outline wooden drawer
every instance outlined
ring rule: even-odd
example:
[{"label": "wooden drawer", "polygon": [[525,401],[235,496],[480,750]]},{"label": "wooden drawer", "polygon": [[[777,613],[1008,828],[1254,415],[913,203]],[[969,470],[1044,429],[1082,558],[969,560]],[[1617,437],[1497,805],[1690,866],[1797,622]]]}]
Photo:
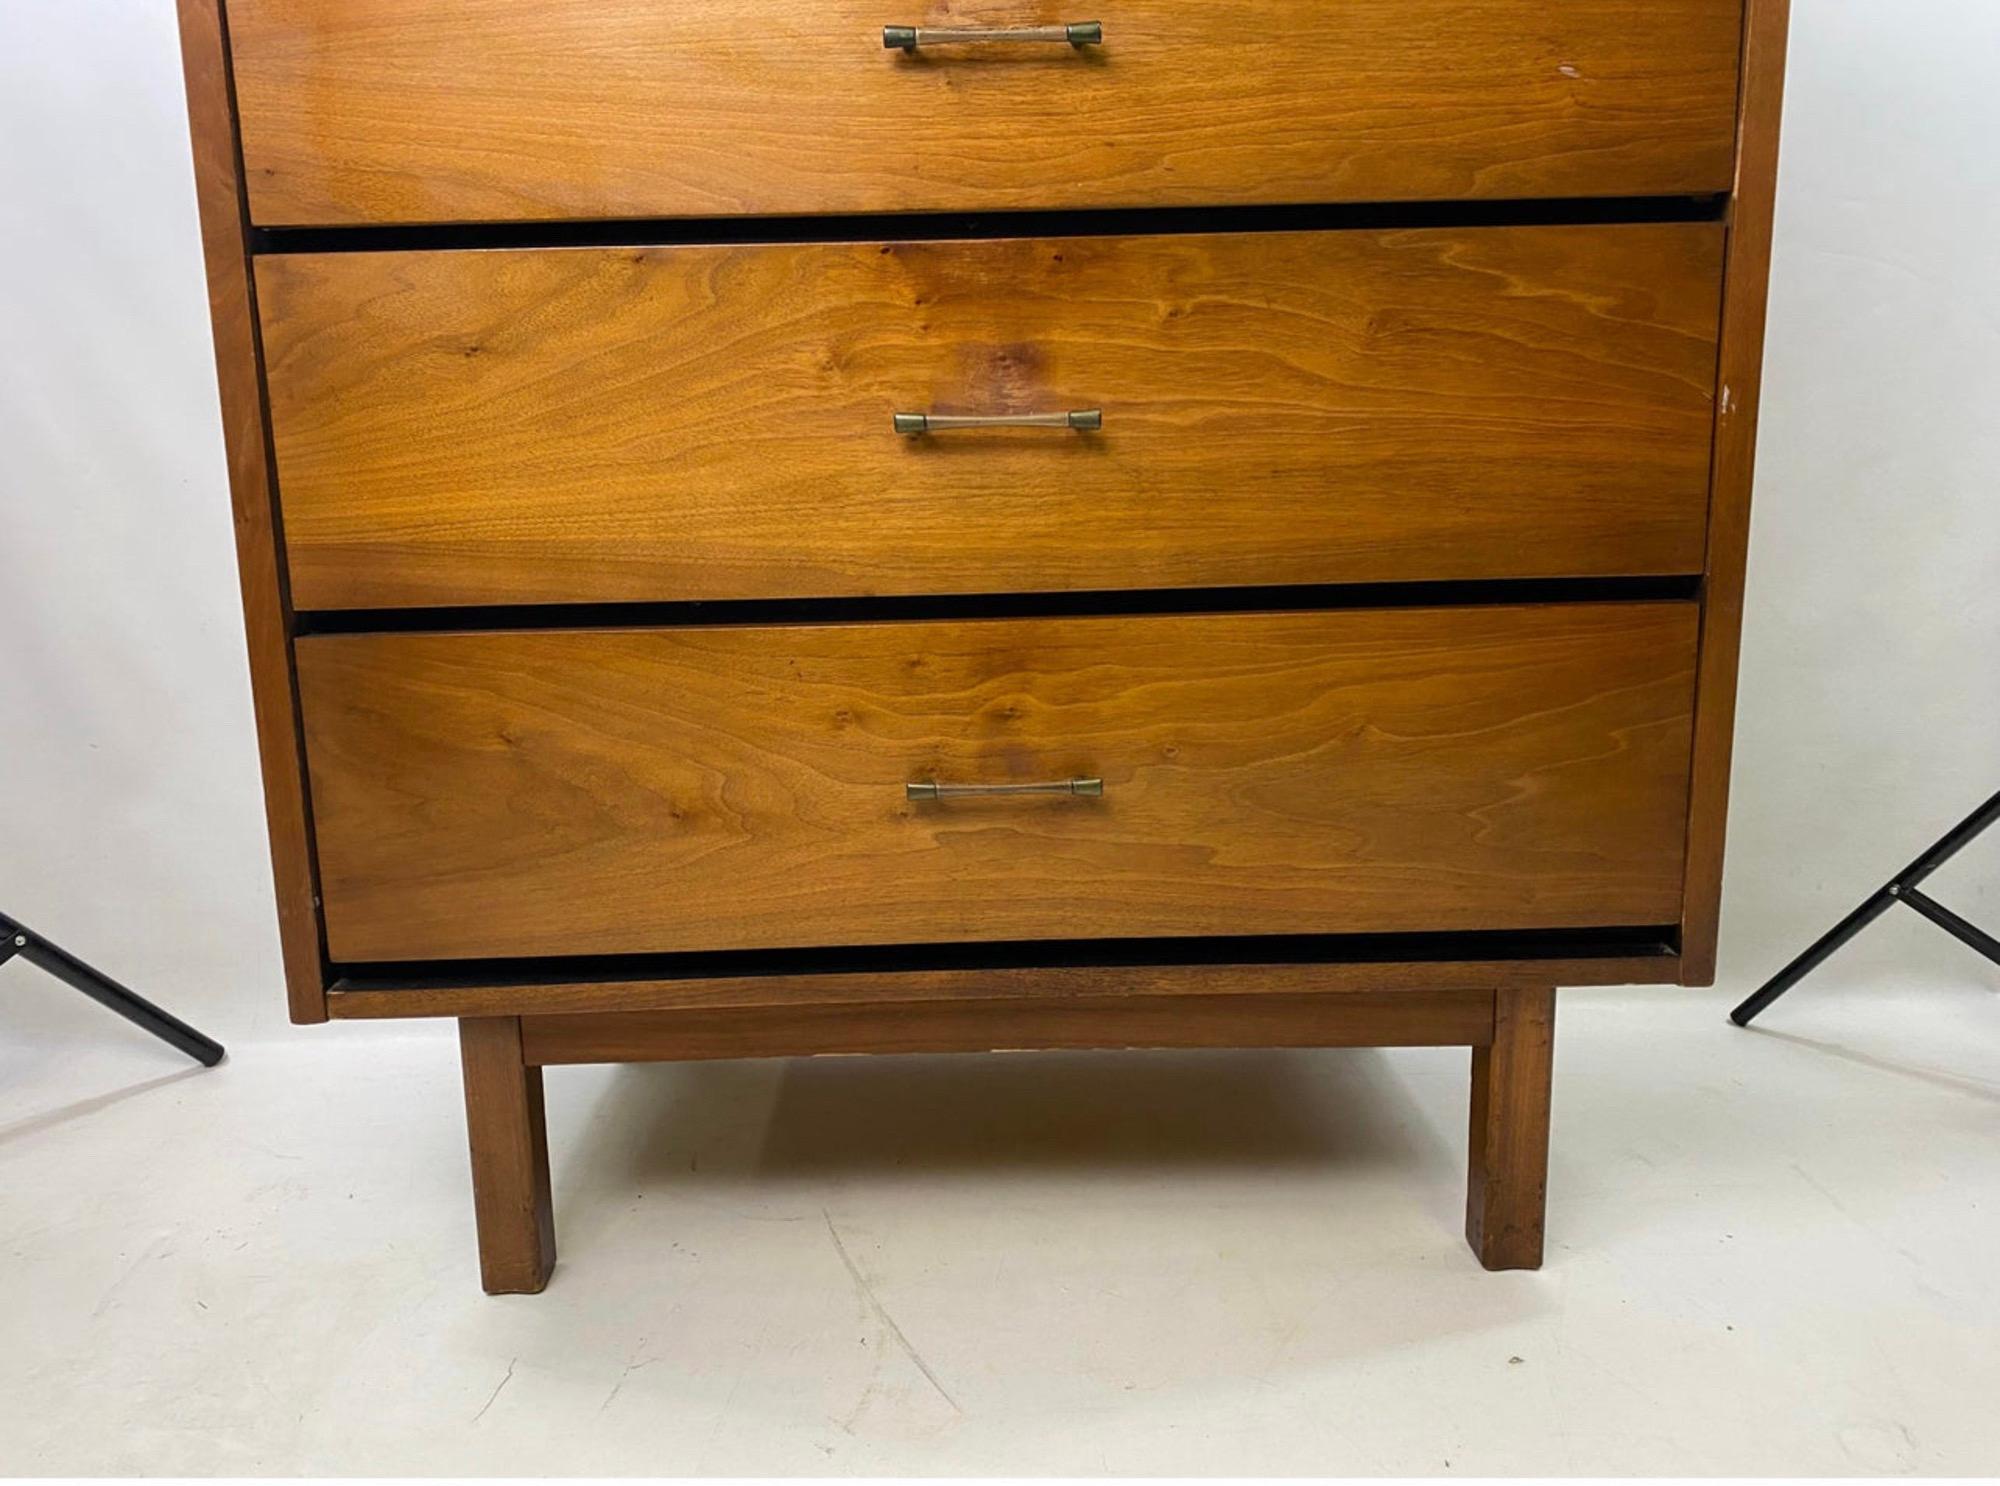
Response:
[{"label": "wooden drawer", "polygon": [[[337,962],[1043,938],[1514,929],[1672,923],[1679,914],[1695,653],[1695,605],[1656,603],[594,631],[342,634],[301,638],[297,656],[329,950]],[[1021,784],[1099,777],[1103,794],[909,800],[907,783]]]},{"label": "wooden drawer", "polygon": [[394,0],[229,0],[232,56],[252,220],[269,225],[1628,195],[1717,192],[1729,189],[1742,12],[1737,0],[1090,0],[1102,45],[940,46],[907,53],[883,47],[884,25],[1038,25],[1084,18],[1047,0],[496,0],[446,5]]},{"label": "wooden drawer", "polygon": [[[270,401],[294,602],[301,608],[1092,589],[1699,572],[1703,558],[1722,227],[1686,223],[1030,240],[278,256],[257,263]],[[1025,413],[1098,409],[1101,431],[1007,430],[900,437],[894,412]]]}]

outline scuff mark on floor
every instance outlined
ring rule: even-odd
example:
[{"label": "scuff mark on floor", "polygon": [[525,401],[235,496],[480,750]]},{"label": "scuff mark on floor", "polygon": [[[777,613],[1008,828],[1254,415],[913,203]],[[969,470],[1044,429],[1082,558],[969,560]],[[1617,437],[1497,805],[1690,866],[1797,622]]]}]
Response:
[{"label": "scuff mark on floor", "polygon": [[511,1358],[504,1375],[480,1409],[473,1417],[471,1422],[477,1423],[491,1407],[494,1402],[513,1376],[518,1358]]},{"label": "scuff mark on floor", "polygon": [[597,1412],[601,1414],[605,1412],[616,1398],[633,1372],[658,1361],[658,1357],[646,1357],[628,1363],[612,1386]]},{"label": "scuff mark on floor", "polygon": [[117,1302],[122,1291],[140,1270],[153,1261],[170,1257],[174,1251],[171,1234],[162,1232],[157,1234],[133,1260],[125,1266],[118,1276],[101,1294],[91,1314],[91,1321],[101,1319]]},{"label": "scuff mark on floor", "polygon": [[877,1297],[871,1285],[841,1239],[828,1211],[823,1206],[822,1214],[831,1242],[848,1273],[863,1304],[895,1341],[939,1395],[960,1415],[964,1412]]}]

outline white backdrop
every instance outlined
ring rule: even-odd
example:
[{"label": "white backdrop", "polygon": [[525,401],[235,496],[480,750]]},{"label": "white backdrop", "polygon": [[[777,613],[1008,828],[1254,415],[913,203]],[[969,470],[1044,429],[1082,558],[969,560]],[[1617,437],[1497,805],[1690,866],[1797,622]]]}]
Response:
[{"label": "white backdrop", "polygon": [[[235,1042],[284,1026],[172,0],[0,0],[0,906]],[[1723,937],[1723,980],[1751,984],[2000,782],[2000,201],[1999,5],[1990,0],[1797,0],[1794,20]],[[18,965],[0,972],[0,1044],[27,1035],[104,1038],[101,1013]],[[1984,965],[1924,925],[1891,919],[1840,964],[1845,980],[1892,963],[1978,984]],[[2000,922],[2000,838],[1940,876],[1938,894],[1991,923]]]}]

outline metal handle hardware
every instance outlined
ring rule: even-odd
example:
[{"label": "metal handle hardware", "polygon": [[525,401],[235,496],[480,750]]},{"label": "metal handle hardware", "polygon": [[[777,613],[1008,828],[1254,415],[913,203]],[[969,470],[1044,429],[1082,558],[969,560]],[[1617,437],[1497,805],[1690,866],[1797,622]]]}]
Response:
[{"label": "metal handle hardware", "polygon": [[1041,783],[980,785],[943,783],[935,781],[911,782],[906,784],[906,799],[913,801],[928,801],[967,797],[1029,795],[1064,795],[1098,797],[1104,793],[1103,779],[1092,777]]},{"label": "metal handle hardware", "polygon": [[1041,414],[963,415],[896,412],[892,415],[895,433],[911,437],[951,430],[994,428],[1037,428],[1094,431],[1102,429],[1103,417],[1101,410],[1091,409]]},{"label": "metal handle hardware", "polygon": [[885,26],[883,30],[884,48],[912,51],[924,46],[989,43],[1058,43],[1078,47],[1103,44],[1103,27],[1099,21],[1051,25],[1006,27],[931,27]]}]

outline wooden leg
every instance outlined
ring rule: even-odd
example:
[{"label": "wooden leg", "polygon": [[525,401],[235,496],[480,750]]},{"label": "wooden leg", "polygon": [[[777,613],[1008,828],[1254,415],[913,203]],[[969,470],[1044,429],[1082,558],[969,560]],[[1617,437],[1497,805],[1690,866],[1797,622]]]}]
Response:
[{"label": "wooden leg", "polygon": [[1483,1265],[1490,1270],[1539,1268],[1542,1263],[1555,1002],[1553,989],[1503,989],[1496,993],[1494,1035],[1492,1045],[1473,1048],[1467,1222],[1467,1238]]},{"label": "wooden leg", "polygon": [[545,1287],[556,1258],[541,1069],[523,1062],[520,1019],[513,1017],[462,1018],[459,1023],[477,1233],[483,1287],[487,1293],[537,1293]]}]

